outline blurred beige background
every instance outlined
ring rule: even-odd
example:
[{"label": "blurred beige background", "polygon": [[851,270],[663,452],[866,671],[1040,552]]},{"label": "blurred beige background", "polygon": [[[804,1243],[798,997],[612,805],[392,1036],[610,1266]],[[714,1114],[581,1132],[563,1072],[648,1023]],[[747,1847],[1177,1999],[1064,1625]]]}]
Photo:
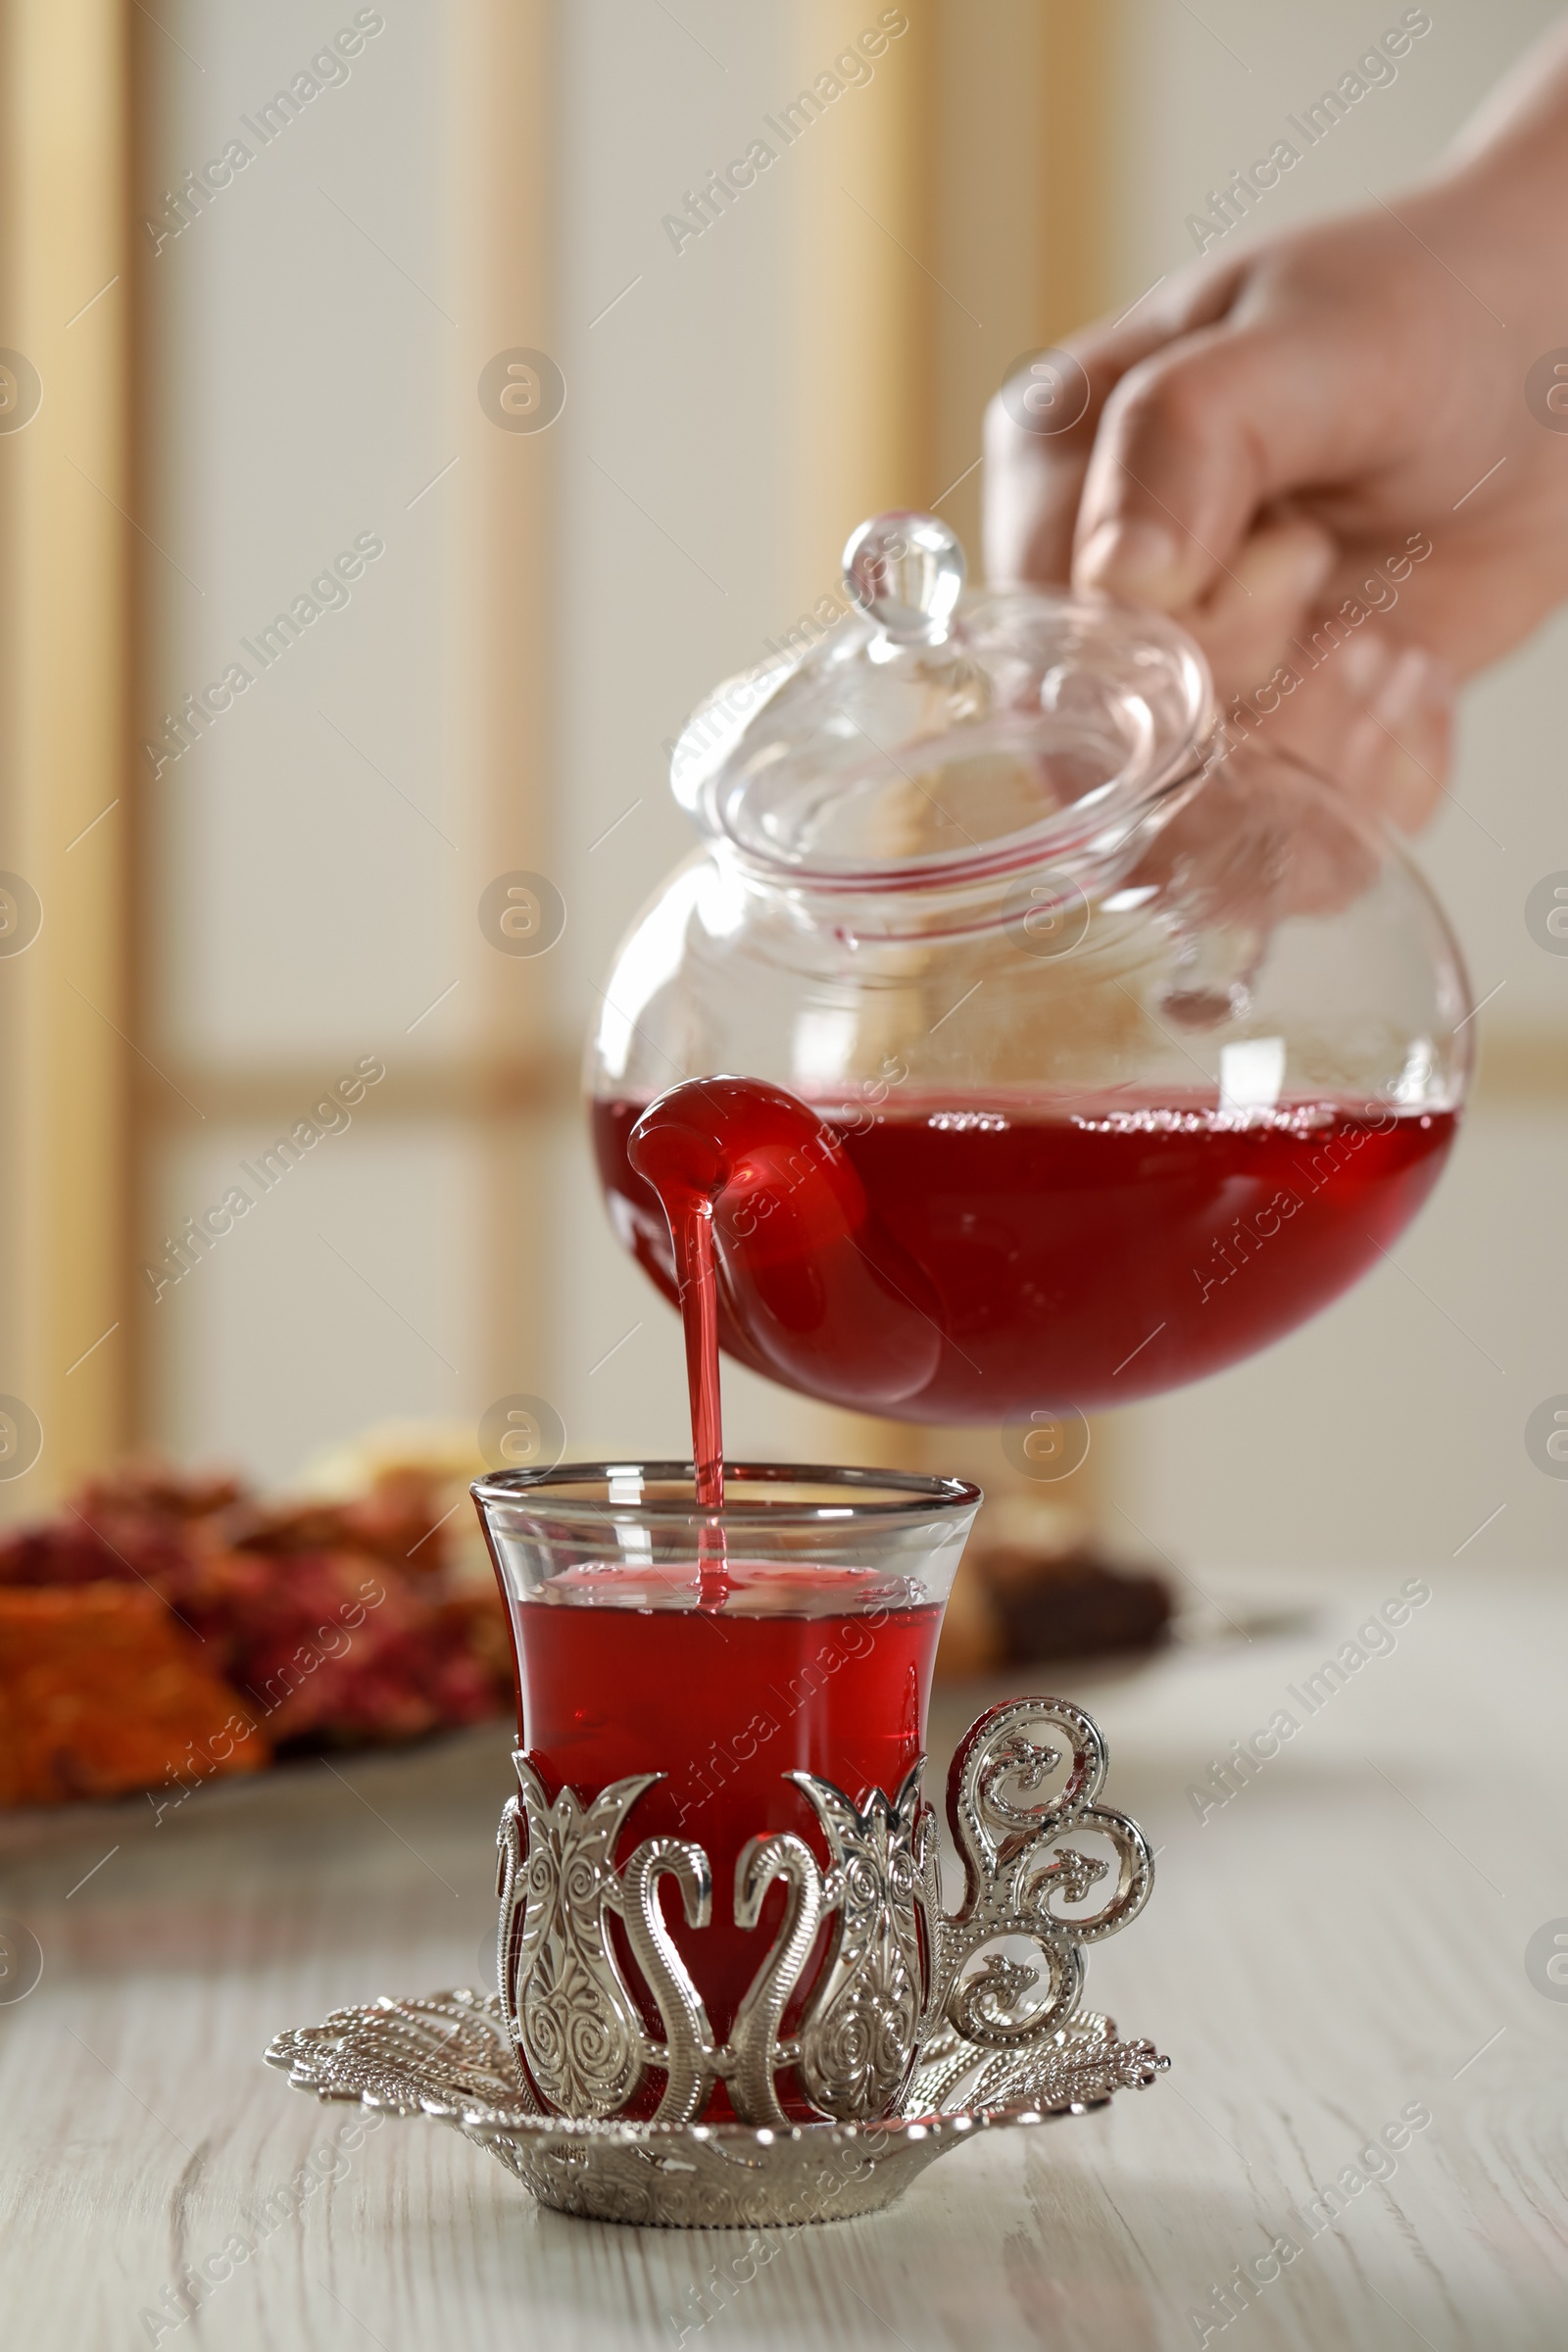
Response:
[{"label": "blurred beige background", "polygon": [[[548,1397],[577,1452],[686,1448],[675,1320],[612,1244],[590,1170],[575,1066],[617,936],[690,839],[664,786],[664,745],[696,699],[834,583],[842,540],[881,505],[940,506],[978,556],[976,464],[983,403],[1014,358],[1100,309],[1119,311],[1194,253],[1185,216],[1352,63],[1385,19],[1334,0],[1309,12],[1228,0],[973,0],[886,11],[820,0],[572,0],[570,7],[159,0],[152,12],[72,4],[61,17],[111,42],[125,156],[98,189],[67,173],[82,101],[16,25],[5,343],[36,358],[47,399],[27,432],[0,439],[0,506],[26,526],[7,561],[10,832],[0,865],[47,874],[45,931],[0,973],[12,1103],[4,1270],[14,1304],[0,1390],[37,1398],[46,1440],[36,1469],[0,1487],[0,1510],[28,1510],[124,1438],[287,1480],[314,1450],[372,1421],[423,1415],[469,1426],[510,1391]],[[1115,1541],[1197,1564],[1544,1563],[1558,1553],[1567,1494],[1525,1456],[1528,1411],[1564,1387],[1558,1198],[1568,1120],[1568,966],[1533,946],[1521,910],[1533,882],[1568,861],[1558,624],[1470,696],[1453,801],[1420,850],[1462,938],[1482,999],[1483,1084],[1448,1178],[1393,1264],[1282,1348],[1217,1380],[1099,1424],[1086,1495]],[[1554,9],[1501,0],[1486,11],[1434,10],[1431,34],[1269,198],[1268,229],[1407,184]],[[253,1212],[156,1301],[137,1270],[362,1058],[386,1073]],[[887,49],[724,218],[675,251],[662,220],[862,30],[882,22]],[[359,537],[385,553],[160,774],[139,747]],[[910,1447],[727,1370],[732,1453]],[[561,944],[537,960],[498,956],[475,920],[480,892],[511,867],[547,872],[568,909]],[[514,347],[546,349],[565,375],[566,408],[547,432],[501,431],[475,391],[486,362]],[[51,612],[86,644],[46,674],[28,652],[29,548],[56,550]],[[172,235],[166,198],[237,136],[252,158]],[[120,532],[119,612],[81,606],[96,531]],[[98,677],[117,679],[85,753],[50,736]],[[262,141],[257,114],[302,74],[320,84]],[[933,1436],[925,1459],[989,1461],[985,1443]]]}]

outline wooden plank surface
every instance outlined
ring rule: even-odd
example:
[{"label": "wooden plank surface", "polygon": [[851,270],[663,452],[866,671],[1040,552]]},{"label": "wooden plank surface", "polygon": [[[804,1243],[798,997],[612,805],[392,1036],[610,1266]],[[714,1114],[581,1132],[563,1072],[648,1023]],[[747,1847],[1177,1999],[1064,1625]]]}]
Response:
[{"label": "wooden plank surface", "polygon": [[[216,2255],[343,2123],[259,2064],[270,2035],[349,2001],[476,1981],[492,1919],[493,1826],[508,1785],[505,1738],[488,1731],[416,1755],[297,1766],[259,1789],[217,1789],[155,1822],[146,1803],[8,1828],[0,1909],[38,1937],[45,1974],[27,1998],[0,2005],[0,2300],[8,2348],[195,2342],[245,2352],[521,2344],[564,2352],[674,2345],[1152,2352],[1198,2343],[1356,2352],[1559,2349],[1568,2339],[1568,2004],[1531,1982],[1524,1956],[1535,1931],[1568,1913],[1561,1695],[1568,1597],[1550,1584],[1446,1569],[1381,1653],[1309,1713],[1303,1684],[1405,1579],[1320,1583],[1310,1623],[1267,1625],[1234,1584],[1214,1595],[1250,1630],[1185,1642],[1146,1668],[1039,1675],[1092,1708],[1111,1740],[1110,1800],[1135,1813],[1161,1847],[1154,1900],[1135,1928],[1092,1956],[1091,1998],[1173,2056],[1171,2075],[1101,2114],[955,2153],[881,2218],[774,2236],[760,2261],[734,2235],[622,2230],[541,2212],[498,2166],[436,2126],[392,2122],[322,2166],[326,2179],[177,2329],[148,2316],[186,2268]],[[1227,1803],[1200,1816],[1188,1789],[1282,1708],[1299,1727]],[[1282,2236],[1298,2249],[1224,2325],[1211,2296]],[[963,1722],[998,1688],[945,1695],[932,1746],[944,1758]],[[1308,2200],[1339,2180],[1342,2210],[1315,2230]],[[1358,2167],[1359,2154],[1392,2124],[1398,2152]]]}]

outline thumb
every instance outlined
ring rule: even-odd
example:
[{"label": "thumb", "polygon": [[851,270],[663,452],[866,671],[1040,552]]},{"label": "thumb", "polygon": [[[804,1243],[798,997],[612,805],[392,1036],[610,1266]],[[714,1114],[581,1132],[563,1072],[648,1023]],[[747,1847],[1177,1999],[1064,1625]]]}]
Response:
[{"label": "thumb", "polygon": [[1129,371],[1107,403],[1080,502],[1073,567],[1074,584],[1175,612],[1199,601],[1236,571],[1238,556],[1261,508],[1297,488],[1321,486],[1359,472],[1375,458],[1366,440],[1369,404],[1357,386],[1354,347],[1325,329],[1320,316],[1308,335],[1299,324],[1218,325],[1196,332]]}]

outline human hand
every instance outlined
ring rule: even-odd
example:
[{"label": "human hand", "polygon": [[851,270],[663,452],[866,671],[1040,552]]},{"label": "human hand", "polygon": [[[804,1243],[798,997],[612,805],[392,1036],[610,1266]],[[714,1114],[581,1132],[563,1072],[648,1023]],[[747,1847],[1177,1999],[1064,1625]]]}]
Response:
[{"label": "human hand", "polygon": [[1568,337],[1560,288],[1568,239],[1568,66],[1528,65],[1477,150],[1416,195],[1197,265],[1114,325],[1089,329],[1067,346],[1085,368],[1090,399],[1081,419],[1059,434],[1026,430],[1017,399],[994,401],[987,422],[987,547],[994,581],[1072,582],[1171,612],[1199,638],[1243,730],[1256,727],[1409,830],[1434,812],[1447,765],[1453,684],[1516,645],[1568,594],[1568,436],[1546,429],[1524,396],[1531,365]]}]

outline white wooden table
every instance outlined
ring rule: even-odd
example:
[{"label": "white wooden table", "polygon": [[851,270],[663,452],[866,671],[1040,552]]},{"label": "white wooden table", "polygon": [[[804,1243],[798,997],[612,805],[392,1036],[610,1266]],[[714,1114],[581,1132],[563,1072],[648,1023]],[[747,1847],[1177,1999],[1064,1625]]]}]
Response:
[{"label": "white wooden table", "polygon": [[[6,2352],[200,2343],[234,2352],[548,2346],[551,2352],[687,2345],[1147,2352],[1198,2343],[1370,2352],[1568,2345],[1568,2001],[1526,1974],[1531,1936],[1568,1911],[1563,1694],[1568,1591],[1448,1568],[1397,1637],[1311,1716],[1288,1697],[1404,1579],[1322,1583],[1312,1623],[1267,1631],[1231,1585],[1219,1596],[1253,1634],[1183,1645],[1139,1670],[1050,1676],[1100,1717],[1111,1743],[1109,1800],[1135,1813],[1159,1846],[1159,1885],[1142,1921],[1092,1957],[1091,1998],[1173,2056],[1170,2075],[1097,2115],[970,2146],[936,2166],[885,2216],[796,2233],[740,2284],[734,2236],[614,2230],[539,2211],[502,2169],[438,2126],[386,2123],[176,2328],[156,2316],[171,2284],[215,2255],[345,2118],[296,2094],[259,2057],[273,2033],[358,1999],[474,1982],[492,1918],[493,1827],[509,1779],[504,1736],[488,1731],[417,1755],[297,1767],[259,1790],[213,1790],[155,1827],[145,1804],[0,1825],[0,1912],[24,1921],[45,1954],[38,1988],[0,2009],[0,2309]],[[1232,1800],[1200,1821],[1188,1788],[1284,1705],[1302,1727]],[[1354,2189],[1358,2152],[1409,2110],[1430,2113],[1375,2182]],[[992,1690],[944,1695],[932,1747],[944,1757],[962,1722]],[[1214,2294],[1253,2260],[1269,2278],[1225,2325]],[[1335,2219],[1316,2228],[1308,2201],[1345,2175]],[[1299,2250],[1280,2266],[1266,2252],[1283,2235]]]}]

